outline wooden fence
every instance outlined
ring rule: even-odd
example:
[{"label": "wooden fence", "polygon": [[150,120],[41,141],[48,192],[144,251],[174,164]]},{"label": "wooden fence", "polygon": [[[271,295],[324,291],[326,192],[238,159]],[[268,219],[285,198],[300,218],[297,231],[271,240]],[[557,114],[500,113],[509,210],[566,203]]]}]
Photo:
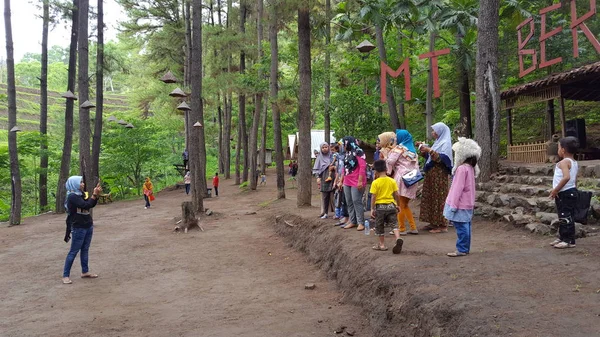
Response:
[{"label": "wooden fence", "polygon": [[546,162],[547,158],[547,142],[538,142],[536,143],[530,143],[514,145],[508,145],[507,156],[508,161],[527,163],[542,163]]}]

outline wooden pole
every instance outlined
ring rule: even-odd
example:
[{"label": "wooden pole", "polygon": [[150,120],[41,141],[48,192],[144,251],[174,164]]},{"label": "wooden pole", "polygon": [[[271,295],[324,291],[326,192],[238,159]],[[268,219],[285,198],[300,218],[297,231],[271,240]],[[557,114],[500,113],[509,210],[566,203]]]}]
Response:
[{"label": "wooden pole", "polygon": [[549,125],[546,129],[549,134],[546,134],[546,141],[550,140],[554,134],[555,132],[555,115],[554,100],[552,99],[548,101],[547,102],[547,120]]},{"label": "wooden pole", "polygon": [[562,137],[565,137],[566,135],[566,125],[565,114],[564,97],[563,99],[562,94],[561,92],[560,103],[560,113],[561,131]]},{"label": "wooden pole", "polygon": [[507,139],[508,145],[513,145],[512,128],[512,109],[507,109]]}]

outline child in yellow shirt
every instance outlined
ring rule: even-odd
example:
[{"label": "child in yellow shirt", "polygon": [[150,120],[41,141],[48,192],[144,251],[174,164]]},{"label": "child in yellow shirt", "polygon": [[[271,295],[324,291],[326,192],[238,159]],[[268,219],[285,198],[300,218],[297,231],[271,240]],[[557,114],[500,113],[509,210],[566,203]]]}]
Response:
[{"label": "child in yellow shirt", "polygon": [[375,250],[386,251],[385,240],[385,224],[393,228],[393,232],[395,236],[396,243],[392,250],[393,254],[400,254],[403,246],[403,240],[400,238],[397,223],[397,219],[399,200],[398,187],[395,180],[386,175],[387,168],[385,160],[376,160],[373,165],[375,173],[375,179],[371,185],[370,192],[372,194],[371,205],[371,216],[376,219],[375,233],[379,238],[378,244],[372,247]]}]

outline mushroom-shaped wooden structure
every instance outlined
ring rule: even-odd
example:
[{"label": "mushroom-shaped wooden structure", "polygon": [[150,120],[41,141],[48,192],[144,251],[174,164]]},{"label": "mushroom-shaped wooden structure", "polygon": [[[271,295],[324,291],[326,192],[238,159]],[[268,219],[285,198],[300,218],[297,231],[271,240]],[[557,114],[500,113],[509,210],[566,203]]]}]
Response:
[{"label": "mushroom-shaped wooden structure", "polygon": [[178,110],[185,111],[190,111],[191,109],[188,104],[185,101],[181,103],[177,108]]},{"label": "mushroom-shaped wooden structure", "polygon": [[13,128],[11,128],[10,132],[18,132],[22,131],[19,127],[15,125]]},{"label": "mushroom-shaped wooden structure", "polygon": [[195,127],[202,127],[203,125],[198,121],[192,125]]},{"label": "mushroom-shaped wooden structure", "polygon": [[131,123],[127,123],[125,126],[125,128],[134,128],[134,127]]},{"label": "mushroom-shaped wooden structure", "polygon": [[106,119],[110,122],[114,122],[118,120],[116,118],[115,116],[111,116]]},{"label": "mushroom-shaped wooden structure", "polygon": [[375,49],[375,47],[370,41],[366,40],[362,41],[356,48],[357,49],[362,53],[367,53],[374,49]]},{"label": "mushroom-shaped wooden structure", "polygon": [[165,83],[177,83],[178,81],[171,71],[168,71],[167,73],[163,75],[163,77],[159,80]]},{"label": "mushroom-shaped wooden structure", "polygon": [[172,91],[169,95],[169,96],[174,97],[179,97],[183,98],[187,97],[187,96],[183,90],[179,88],[176,88],[176,89]]},{"label": "mushroom-shaped wooden structure", "polygon": [[118,123],[118,124],[123,125],[127,125],[128,123],[127,122],[123,120],[119,120]]},{"label": "mushroom-shaped wooden structure", "polygon": [[95,105],[88,100],[87,100],[79,106],[82,108],[85,109],[90,109],[95,107]]},{"label": "mushroom-shaped wooden structure", "polygon": [[76,96],[70,91],[69,91],[65,92],[65,93],[61,95],[61,97],[71,100],[78,100],[77,96]]}]

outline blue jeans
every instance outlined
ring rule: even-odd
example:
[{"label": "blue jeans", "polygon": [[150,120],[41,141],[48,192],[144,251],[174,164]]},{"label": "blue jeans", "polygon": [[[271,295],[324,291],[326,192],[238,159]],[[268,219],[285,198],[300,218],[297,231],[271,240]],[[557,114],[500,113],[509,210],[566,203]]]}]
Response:
[{"label": "blue jeans", "polygon": [[190,189],[191,184],[185,184],[185,187],[186,195],[189,195]]},{"label": "blue jeans", "polygon": [[73,228],[71,233],[72,237],[70,250],[66,258],[63,274],[63,277],[69,277],[71,268],[74,261],[80,250],[81,252],[80,257],[82,270],[82,274],[86,274],[89,270],[88,265],[88,254],[93,234],[93,227],[92,225],[89,229],[81,228]]},{"label": "blue jeans", "polygon": [[364,225],[364,216],[363,193],[356,187],[344,186],[344,192],[351,224]]},{"label": "blue jeans", "polygon": [[470,253],[471,237],[471,222],[452,222],[455,228],[457,234],[457,238],[456,249],[458,252],[465,253]]}]

